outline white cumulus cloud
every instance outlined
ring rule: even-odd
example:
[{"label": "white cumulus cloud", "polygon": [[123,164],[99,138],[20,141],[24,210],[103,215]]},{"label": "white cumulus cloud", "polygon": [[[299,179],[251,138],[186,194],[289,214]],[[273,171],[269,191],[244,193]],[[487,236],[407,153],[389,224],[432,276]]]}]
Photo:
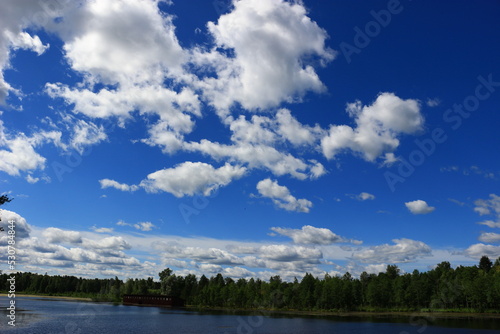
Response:
[{"label": "white cumulus cloud", "polygon": [[172,194],[177,197],[189,196],[193,196],[197,194],[210,195],[214,190],[227,185],[234,180],[242,177],[246,171],[246,167],[234,166],[228,163],[223,166],[216,168],[209,164],[198,162],[184,162],[174,167],[157,171],[148,175],[146,180],[143,180],[140,185],[148,191],[153,192],[164,191]]},{"label": "white cumulus cloud", "polygon": [[137,190],[140,188],[136,185],[129,185],[117,182],[118,181],[107,179],[100,179],[99,182],[101,186],[101,189],[110,188],[114,188],[123,191],[128,191],[132,192]]},{"label": "white cumulus cloud", "polygon": [[276,261],[280,261],[289,262],[303,260],[311,261],[316,264],[323,256],[322,252],[318,249],[301,246],[275,245],[265,245],[259,249],[261,257],[265,259],[268,259]]},{"label": "white cumulus cloud", "polygon": [[15,136],[7,132],[2,121],[0,119],[0,171],[6,172],[7,174],[16,176],[20,174],[21,171],[28,171],[45,168],[46,157],[45,158],[35,151],[35,147],[46,141],[42,134],[29,137],[22,133],[17,133]]},{"label": "white cumulus cloud", "polygon": [[299,2],[292,3],[281,0],[242,0],[233,2],[233,10],[219,18],[217,22],[209,22],[207,26],[210,33],[214,38],[217,47],[224,50],[232,50],[234,56],[228,56],[214,49],[207,52],[199,49],[193,52],[192,61],[200,66],[211,66],[217,73],[217,78],[209,77],[202,78],[199,85],[204,91],[205,97],[209,99],[216,108],[226,110],[235,102],[239,102],[245,109],[253,110],[277,106],[283,101],[292,102],[300,98],[308,91],[323,92],[325,88],[311,64],[307,63],[306,58],[316,57],[321,64],[334,59],[334,52],[324,46],[328,34],[308,17],[304,6]]},{"label": "white cumulus cloud", "polygon": [[481,215],[481,216],[486,215],[490,215],[494,217],[495,221],[489,220],[479,223],[493,228],[496,227],[500,227],[500,196],[494,194],[490,194],[489,199],[479,199],[474,202],[475,206],[474,211]]},{"label": "white cumulus cloud", "polygon": [[485,232],[480,235],[478,239],[483,242],[490,243],[499,243],[500,241],[500,235],[499,233]]},{"label": "white cumulus cloud", "polygon": [[356,199],[361,200],[359,201],[374,200],[375,198],[376,197],[372,194],[365,192],[361,192],[360,194],[356,196]]},{"label": "white cumulus cloud", "polygon": [[52,27],[65,41],[64,48],[67,57],[73,69],[80,72],[89,74],[106,83],[119,83],[125,85],[144,82],[158,82],[162,80],[164,71],[176,69],[180,66],[184,57],[184,53],[176,38],[171,16],[167,14],[161,14],[156,1],[146,0],[112,0],[83,2],[78,10],[70,11],[63,21]]},{"label": "white cumulus cloud", "polygon": [[0,234],[0,240],[1,240],[0,244],[7,245],[8,237],[8,233],[7,235],[9,221],[13,221],[15,226],[16,238],[30,238],[31,228],[24,217],[15,212],[3,209],[0,209],[0,220],[1,220],[0,224],[3,228],[5,233]]},{"label": "white cumulus cloud", "polygon": [[398,137],[402,134],[413,134],[422,129],[423,121],[423,117],[420,112],[420,105],[418,101],[410,99],[404,100],[392,93],[385,92],[380,94],[372,105],[365,106],[359,101],[347,104],[347,111],[351,117],[355,119],[356,124],[355,128],[345,125],[331,125],[328,134],[322,139],[321,144],[323,152],[326,158],[332,159],[338,154],[347,149],[359,154],[367,161],[373,161],[382,156],[389,157],[389,160],[393,160],[393,156],[387,155],[395,151],[400,143]]},{"label": "white cumulus cloud", "polygon": [[306,244],[327,245],[335,243],[354,243],[359,244],[363,242],[342,237],[334,233],[330,230],[326,228],[319,228],[309,225],[305,225],[300,229],[296,229],[276,227],[272,227],[271,230],[279,234],[290,237],[294,243],[299,244]]},{"label": "white cumulus cloud", "polygon": [[23,31],[30,26],[42,26],[60,14],[60,13],[68,4],[59,3],[54,10],[44,12],[40,2],[33,1],[13,1],[2,3],[0,14],[0,105],[6,103],[6,100],[10,93],[22,94],[21,91],[13,87],[5,81],[4,72],[10,65],[10,59],[12,52],[18,49],[30,50],[39,55],[43,54],[50,45],[43,43],[39,36]]},{"label": "white cumulus cloud", "polygon": [[412,214],[428,214],[434,211],[436,207],[432,207],[428,205],[425,201],[421,200],[416,200],[414,201],[406,202],[405,205]]},{"label": "white cumulus cloud", "polygon": [[415,261],[419,258],[431,255],[432,251],[428,245],[422,242],[405,238],[393,239],[394,245],[385,244],[371,247],[368,249],[362,250],[353,254],[353,258],[364,263],[402,263]]},{"label": "white cumulus cloud", "polygon": [[43,235],[49,243],[63,243],[82,244],[82,237],[80,232],[76,231],[71,231],[59,229],[59,228],[50,227],[43,231]]},{"label": "white cumulus cloud", "polygon": [[137,229],[143,231],[150,231],[155,227],[156,227],[153,223],[149,222],[139,222],[139,223],[132,225]]},{"label": "white cumulus cloud", "polygon": [[469,256],[470,257],[478,259],[482,257],[483,256],[487,256],[490,258],[495,259],[499,257],[500,257],[500,246],[489,245],[481,243],[476,244],[472,245],[464,251],[465,255]]},{"label": "white cumulus cloud", "polygon": [[267,198],[271,198],[276,206],[277,206],[288,211],[304,212],[307,213],[313,205],[311,201],[304,199],[298,199],[291,194],[288,188],[284,186],[280,186],[277,181],[274,181],[268,178],[259,182],[257,185],[257,189],[260,195]]}]

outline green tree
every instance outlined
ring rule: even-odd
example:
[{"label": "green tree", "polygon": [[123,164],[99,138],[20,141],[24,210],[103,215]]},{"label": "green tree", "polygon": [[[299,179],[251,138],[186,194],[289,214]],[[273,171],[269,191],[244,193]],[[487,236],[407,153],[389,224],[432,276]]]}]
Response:
[{"label": "green tree", "polygon": [[167,268],[162,271],[159,274],[161,284],[160,289],[161,293],[166,295],[170,295],[172,291],[172,287],[173,281],[171,277],[172,277],[172,273],[173,271],[169,268]]},{"label": "green tree", "polygon": [[486,256],[482,256],[479,263],[479,269],[480,269],[487,273],[490,271],[493,265],[492,261]]},{"label": "green tree", "polygon": [[[6,195],[1,195],[0,198],[0,206],[4,204],[12,201],[13,200]],[[0,217],[0,222],[1,220],[1,215]],[[1,274],[1,270],[0,272]]]},{"label": "green tree", "polygon": [[12,201],[12,198],[10,198],[6,195],[1,195],[0,198],[0,205],[3,205],[4,204]]},{"label": "green tree", "polygon": [[400,273],[400,269],[396,266],[398,265],[388,265],[386,269],[386,272],[387,276],[390,280],[394,280],[398,277]]},{"label": "green tree", "polygon": [[128,278],[125,283],[123,287],[123,290],[124,294],[132,294],[134,291],[135,290],[134,281],[132,278]]},{"label": "green tree", "polygon": [[315,300],[314,296],[316,281],[316,280],[311,273],[306,273],[306,275],[305,275],[300,283],[300,298],[302,302],[302,308],[309,309],[313,308],[315,304]]},{"label": "green tree", "polygon": [[184,286],[181,293],[181,298],[189,302],[190,304],[192,299],[196,294],[198,287],[198,282],[196,276],[193,274],[188,274],[184,279]]},{"label": "green tree", "polygon": [[160,281],[162,281],[167,278],[171,275],[173,271],[169,268],[164,269],[162,272],[159,273]]}]

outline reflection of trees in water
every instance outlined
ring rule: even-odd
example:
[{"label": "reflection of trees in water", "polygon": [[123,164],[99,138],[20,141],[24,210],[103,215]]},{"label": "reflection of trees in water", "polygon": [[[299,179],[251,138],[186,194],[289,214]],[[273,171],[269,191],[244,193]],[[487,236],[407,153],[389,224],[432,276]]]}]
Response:
[{"label": "reflection of trees in water", "polygon": [[[38,321],[46,319],[47,318],[31,310],[27,310],[21,309],[16,307],[15,320],[15,328],[21,328],[30,326]],[[3,320],[8,318],[9,312],[10,311],[3,307],[0,310],[0,319],[3,319],[0,322],[0,329],[13,328],[12,326],[8,325],[7,320]]]}]

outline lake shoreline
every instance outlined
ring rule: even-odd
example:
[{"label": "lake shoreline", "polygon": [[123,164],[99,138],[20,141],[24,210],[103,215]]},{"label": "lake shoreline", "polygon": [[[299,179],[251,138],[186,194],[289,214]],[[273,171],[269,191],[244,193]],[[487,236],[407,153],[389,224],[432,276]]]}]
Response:
[{"label": "lake shoreline", "polygon": [[200,311],[214,311],[237,312],[244,312],[259,313],[263,315],[277,314],[278,315],[303,316],[328,316],[344,318],[352,317],[357,318],[381,318],[398,317],[417,318],[458,319],[470,318],[479,319],[500,319],[500,313],[455,312],[445,312],[439,311],[433,312],[411,311],[349,311],[345,312],[329,311],[311,311],[289,310],[253,309],[240,309],[218,308],[203,308],[192,306],[186,306],[185,309]]},{"label": "lake shoreline", "polygon": [[[228,309],[217,311],[211,311],[207,308],[205,312],[187,308],[129,307],[104,302],[100,303],[90,303],[50,298],[50,296],[40,296],[32,295],[32,297],[19,297],[19,305],[24,309],[16,308],[16,333],[22,334],[35,333],[60,333],[66,331],[87,333],[94,332],[114,334],[129,333],[163,333],[167,327],[171,333],[209,334],[226,333],[300,333],[319,334],[335,332],[340,333],[371,333],[375,334],[398,333],[417,333],[429,328],[429,333],[456,334],[459,327],[462,334],[492,333],[498,334],[498,318],[482,319],[478,318],[448,319],[388,316],[384,317],[346,317],[326,316],[321,312],[303,312],[290,314],[268,311],[240,312]],[[8,324],[0,321],[0,332],[6,331]],[[348,316],[352,312],[341,313]],[[8,311],[5,309],[2,314],[6,315]],[[309,316],[304,313],[315,314]]]},{"label": "lake shoreline", "polygon": [[[182,308],[189,310],[198,311],[211,311],[234,312],[257,313],[264,315],[270,315],[274,314],[279,315],[302,316],[320,316],[346,318],[350,317],[357,318],[388,318],[393,317],[451,319],[462,319],[466,318],[483,319],[500,319],[500,313],[457,312],[450,311],[446,312],[440,311],[429,311],[425,312],[421,311],[348,311],[344,312],[332,311],[312,311],[290,310],[268,309],[222,308],[202,307],[189,305]],[[62,296],[39,295],[33,294],[23,294],[17,293],[15,297],[24,297],[50,299],[55,299],[71,301],[78,301],[100,303],[108,303],[110,302],[96,301],[91,298],[82,297]],[[0,293],[0,297],[8,297],[7,293]]]},{"label": "lake shoreline", "polygon": [[[92,298],[81,297],[61,296],[40,295],[33,294],[29,294],[15,293],[16,297],[24,297],[37,298],[52,299],[56,299],[77,301],[81,301],[92,302]],[[8,294],[4,293],[0,293],[0,297],[8,297]]]}]

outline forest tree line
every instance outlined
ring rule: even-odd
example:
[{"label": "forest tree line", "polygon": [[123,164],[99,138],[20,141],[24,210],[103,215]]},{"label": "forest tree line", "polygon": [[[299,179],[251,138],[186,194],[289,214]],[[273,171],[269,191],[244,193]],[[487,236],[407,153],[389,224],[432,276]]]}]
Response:
[{"label": "forest tree line", "polygon": [[[176,275],[168,268],[159,273],[160,281],[156,281],[151,277],[147,279],[128,279],[124,282],[116,277],[112,279],[89,279],[70,276],[52,276],[33,273],[16,273],[16,293],[23,293],[90,297],[96,300],[121,301],[123,294],[162,294],[179,297],[185,300],[187,305],[206,307],[241,308],[248,309],[327,310],[345,311],[396,310],[407,311],[427,309],[432,310],[455,310],[477,312],[488,311],[500,311],[500,258],[493,263],[484,255],[477,266],[460,266],[454,269],[449,262],[442,262],[430,271],[422,272],[415,270],[411,273],[402,274],[397,266],[389,265],[384,273],[374,274],[363,273],[355,279],[348,272],[342,276],[325,275],[322,279],[307,273],[300,281],[296,279],[292,282],[283,281],[279,276],[273,276],[267,281],[252,278],[235,280],[218,274],[209,278],[204,275],[199,278],[192,274],[185,276]],[[7,273],[0,276],[0,290],[7,291]]]}]

